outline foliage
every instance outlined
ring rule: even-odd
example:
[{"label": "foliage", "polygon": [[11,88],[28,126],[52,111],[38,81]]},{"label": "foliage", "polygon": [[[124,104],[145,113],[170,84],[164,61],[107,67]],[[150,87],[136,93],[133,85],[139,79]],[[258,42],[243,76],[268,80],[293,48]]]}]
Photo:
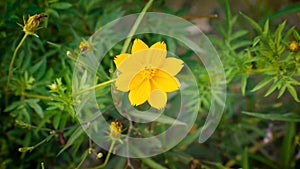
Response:
[{"label": "foliage", "polygon": [[[110,154],[96,145],[83,130],[89,127],[93,120],[79,124],[74,106],[76,99],[72,98],[72,85],[82,89],[87,76],[82,75],[81,79],[75,79],[76,85],[72,83],[74,64],[82,51],[89,47],[93,47],[93,42],[86,41],[94,32],[111,21],[127,14],[140,12],[147,3],[143,1],[122,0],[118,1],[96,0],[75,2],[58,0],[29,2],[21,0],[7,1],[0,2],[1,11],[0,22],[1,51],[4,51],[1,58],[0,83],[2,87],[0,91],[0,128],[1,132],[0,143],[0,168],[62,168],[85,168],[101,164]],[[299,99],[300,53],[298,49],[300,40],[299,32],[296,27],[288,24],[288,20],[276,25],[276,17],[299,10],[299,5],[288,7],[272,14],[269,20],[264,19],[256,21],[244,13],[234,14],[230,8],[229,0],[220,2],[224,8],[225,17],[213,20],[212,26],[219,32],[208,35],[218,52],[224,67],[227,79],[228,93],[225,112],[220,125],[210,140],[201,145],[196,141],[202,129],[197,126],[202,125],[205,112],[209,110],[211,95],[209,78],[204,66],[200,66],[194,62],[192,51],[188,50],[178,55],[190,66],[196,78],[199,90],[200,109],[196,124],[187,136],[176,146],[164,154],[152,157],[139,159],[130,159],[112,155],[105,168],[211,168],[229,168],[233,167],[252,168],[299,168],[299,143],[298,124],[300,120],[299,109]],[[118,114],[116,109],[107,105],[113,105],[108,84],[114,76],[115,67],[113,63],[114,57],[127,47],[123,41],[113,47],[102,61],[97,74],[95,90],[99,109],[104,112],[106,120],[112,122],[123,117]],[[151,136],[163,132],[175,119],[163,115],[151,126],[141,125],[134,128],[134,132],[130,133],[132,123],[122,120],[124,127],[123,132],[141,136]],[[28,36],[18,51],[11,71],[10,66],[13,55],[24,33],[18,23],[23,25],[23,19],[38,13],[43,13],[47,15],[40,24],[41,29],[34,31],[38,36]],[[169,37],[148,34],[135,36],[151,44],[163,39],[174,54],[181,44]],[[164,1],[154,1],[150,10],[171,13],[177,15],[183,15],[184,9],[173,11],[164,6]],[[183,25],[178,25],[167,29],[178,33]],[[173,101],[179,104],[180,100],[173,96]],[[244,27],[245,23],[251,29]],[[136,117],[144,118],[141,114]]]}]

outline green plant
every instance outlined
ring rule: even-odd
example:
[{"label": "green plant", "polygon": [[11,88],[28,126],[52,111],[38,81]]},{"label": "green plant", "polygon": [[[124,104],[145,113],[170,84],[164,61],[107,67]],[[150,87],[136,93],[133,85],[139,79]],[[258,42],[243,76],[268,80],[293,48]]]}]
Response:
[{"label": "green plant", "polygon": [[[199,91],[199,104],[192,102],[188,104],[201,106],[195,124],[188,135],[177,145],[165,153],[152,157],[137,159],[120,157],[112,154],[112,150],[118,141],[118,133],[122,132],[131,136],[152,136],[164,132],[175,120],[169,116],[162,115],[160,119],[150,125],[137,125],[123,118],[114,107],[110,94],[111,90],[110,86],[115,80],[115,67],[113,61],[115,56],[128,51],[133,38],[140,38],[150,44],[159,41],[165,41],[170,52],[177,53],[183,45],[174,39],[162,35],[146,34],[131,37],[139,25],[137,21],[131,30],[129,38],[113,46],[104,57],[98,70],[93,70],[90,63],[78,63],[85,69],[80,77],[73,77],[73,70],[80,54],[87,50],[94,50],[95,44],[91,39],[87,40],[94,32],[108,23],[127,14],[143,11],[138,17],[142,18],[146,10],[166,12],[182,16],[186,10],[172,11],[164,5],[164,1],[143,1],[123,0],[119,1],[95,0],[88,1],[81,0],[76,2],[58,0],[29,2],[28,1],[0,1],[1,14],[0,19],[0,50],[4,51],[0,61],[1,66],[0,75],[0,106],[0,168],[87,168],[93,166],[97,168],[201,168],[275,168],[297,168],[299,161],[297,155],[299,139],[298,123],[300,122],[299,107],[299,71],[300,67],[299,32],[295,26],[289,25],[288,19],[277,25],[277,17],[300,10],[299,5],[290,6],[276,12],[268,11],[270,18],[256,21],[248,14],[231,12],[229,0],[219,2],[224,6],[225,18],[213,19],[212,26],[219,32],[208,35],[218,52],[226,73],[228,90],[226,108],[220,125],[210,140],[202,144],[197,142],[204,121],[205,113],[209,111],[211,96],[211,82],[205,67],[197,63],[191,50],[179,52],[178,56],[188,65],[195,76]],[[80,99],[75,96],[95,89],[96,101],[106,120],[115,124],[120,124],[116,119],[121,119],[122,127],[115,127],[116,132],[112,134],[113,129],[107,130],[109,142],[111,148],[107,151],[96,145],[85,132],[88,129],[95,130],[92,125],[96,118],[82,123],[77,119],[74,102],[81,101],[89,105],[89,100]],[[174,24],[164,28],[179,34],[185,34],[185,25]],[[95,85],[86,89],[87,71],[96,72]],[[24,23],[23,30],[18,25],[22,20],[22,16],[32,16]],[[180,106],[180,100],[175,94],[170,97],[175,104]],[[34,17],[45,16],[42,21],[38,20],[39,24],[33,23]],[[166,113],[171,115],[179,108],[175,106]],[[72,86],[82,90],[78,93],[72,93]],[[108,32],[113,40],[118,35],[113,32]],[[141,105],[140,109],[146,109],[148,105]],[[32,22],[31,29],[25,26]],[[27,36],[34,33],[39,36]],[[141,114],[138,118],[146,118]],[[245,28],[245,24],[252,29]]]}]

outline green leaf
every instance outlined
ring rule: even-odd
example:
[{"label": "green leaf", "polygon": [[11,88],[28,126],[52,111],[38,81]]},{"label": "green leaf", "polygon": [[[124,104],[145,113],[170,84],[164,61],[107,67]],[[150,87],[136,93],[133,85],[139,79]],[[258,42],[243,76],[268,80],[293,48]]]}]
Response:
[{"label": "green leaf", "polygon": [[263,33],[262,33],[265,38],[268,34],[269,30],[269,21],[268,19],[265,23]]},{"label": "green leaf", "polygon": [[226,15],[226,19],[229,23],[231,19],[231,11],[230,6],[228,0],[225,0],[223,5],[225,8]]},{"label": "green leaf", "polygon": [[286,21],[285,21],[279,25],[275,32],[275,42],[278,46],[280,44],[282,36],[282,32],[284,29],[286,25]]},{"label": "green leaf", "polygon": [[292,155],[294,154],[294,150],[295,150],[293,142],[293,138],[295,135],[295,123],[288,123],[285,134],[282,146],[281,148],[282,148],[281,156],[283,168],[287,169],[292,168],[292,164],[291,159],[292,161]]},{"label": "green leaf", "polygon": [[50,7],[55,9],[64,10],[69,8],[72,7],[72,4],[65,2],[59,2],[57,3],[51,4]]},{"label": "green leaf", "polygon": [[52,17],[59,18],[60,15],[59,14],[55,9],[47,8],[46,10],[46,14]]},{"label": "green leaf", "polygon": [[248,148],[245,148],[243,152],[242,161],[242,168],[245,169],[249,169],[248,154]]},{"label": "green leaf", "polygon": [[269,95],[273,92],[278,88],[280,87],[278,82],[274,82],[271,87],[267,90],[266,94],[264,95],[265,97]]},{"label": "green leaf", "polygon": [[150,158],[142,158],[142,160],[145,164],[154,169],[154,168],[157,169],[167,169],[167,168],[161,165]]},{"label": "green leaf", "polygon": [[299,41],[300,40],[300,36],[297,30],[294,30],[293,33],[294,38]]},{"label": "green leaf", "polygon": [[277,18],[283,15],[294,12],[298,12],[300,9],[300,4],[294,4],[290,6],[277,11],[268,16],[264,17],[267,18]]},{"label": "green leaf", "polygon": [[267,157],[259,154],[258,153],[252,154],[253,153],[247,155],[251,157],[251,159],[252,159],[256,161],[266,165],[265,168],[272,169],[283,169],[279,167],[277,163],[274,163],[274,161]]},{"label": "green leaf", "polygon": [[117,156],[113,157],[113,158],[109,160],[109,162],[105,168],[114,169],[112,168],[120,169],[118,168],[122,169],[127,167],[125,167],[126,165],[127,159],[119,156]]},{"label": "green leaf", "polygon": [[282,39],[284,42],[290,40],[288,39],[292,36],[291,35],[295,30],[295,26],[292,27],[285,32],[283,38]]},{"label": "green leaf", "polygon": [[262,33],[262,29],[258,23],[256,22],[251,18],[241,12],[240,13],[252,26],[258,33]]},{"label": "green leaf", "polygon": [[253,45],[251,46],[255,47],[258,43],[259,45],[259,43],[261,40],[261,38],[260,37],[255,37],[253,41]]},{"label": "green leaf", "polygon": [[232,49],[235,50],[236,50],[243,47],[247,47],[251,45],[252,43],[253,42],[249,41],[244,40],[244,41],[239,42],[232,45],[231,46]]},{"label": "green leaf", "polygon": [[241,88],[242,95],[245,95],[247,84],[247,80],[249,76],[250,75],[245,73],[242,75],[241,84],[242,85]]},{"label": "green leaf", "polygon": [[189,145],[195,141],[199,136],[201,132],[202,128],[201,126],[200,128],[198,128],[195,132],[191,133],[188,134],[187,137],[186,137],[176,146],[179,147]]},{"label": "green leaf", "polygon": [[155,119],[154,121],[166,124],[182,125],[186,125],[186,123],[179,121],[173,118],[162,114],[163,115],[159,115],[156,113],[148,112],[130,111],[129,114],[134,117],[136,118],[145,119],[143,120]]},{"label": "green leaf", "polygon": [[252,92],[254,92],[262,88],[272,81],[273,78],[271,77],[266,77],[266,78],[255,86],[251,91]]},{"label": "green leaf", "polygon": [[54,116],[53,121],[53,125],[55,129],[58,129],[59,123],[60,125],[61,115],[64,113],[61,113],[57,112]]},{"label": "green leaf", "polygon": [[44,61],[45,63],[45,60],[42,60],[40,61],[34,65],[30,67],[30,71],[28,71],[32,74],[36,72],[38,69],[39,71],[39,69],[42,65]]},{"label": "green leaf", "polygon": [[84,131],[80,125],[72,134],[65,145],[59,152],[57,155],[58,156],[64,151],[68,148],[76,141],[79,136],[81,136]]},{"label": "green leaf", "polygon": [[235,32],[231,35],[230,40],[232,40],[240,38],[246,35],[248,32],[247,30],[241,30],[236,32]]},{"label": "green leaf", "polygon": [[29,74],[34,74],[35,79],[38,80],[43,77],[46,71],[47,63],[46,59],[44,58],[42,59],[40,59],[42,60],[31,67],[29,72],[31,73]]},{"label": "green leaf", "polygon": [[20,101],[16,101],[14,102],[8,106],[4,109],[4,112],[9,112],[13,110],[22,105],[22,102]]},{"label": "green leaf", "polygon": [[293,86],[289,85],[287,85],[287,88],[289,92],[293,97],[295,100],[295,101],[300,102],[300,101],[297,95],[297,92]]},{"label": "green leaf", "polygon": [[38,104],[39,100],[40,99],[30,99],[26,100],[26,101],[33,110],[34,108],[34,110],[41,118],[45,118],[44,117],[43,111],[40,105]]},{"label": "green leaf", "polygon": [[285,85],[283,85],[279,90],[279,92],[277,98],[280,98],[286,90],[287,86]]},{"label": "green leaf", "polygon": [[266,114],[250,112],[242,111],[242,113],[248,115],[256,117],[263,119],[272,120],[282,121],[295,122],[300,122],[300,117],[299,115],[295,115],[290,113],[282,114]]}]

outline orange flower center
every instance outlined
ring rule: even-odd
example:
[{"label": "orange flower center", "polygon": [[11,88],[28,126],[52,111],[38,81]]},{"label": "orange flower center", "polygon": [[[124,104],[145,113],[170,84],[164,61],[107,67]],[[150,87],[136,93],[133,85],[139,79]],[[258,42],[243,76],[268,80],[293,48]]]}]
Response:
[{"label": "orange flower center", "polygon": [[150,68],[146,68],[146,69],[142,71],[143,77],[145,79],[150,79],[148,80],[152,79],[155,75],[156,69]]}]

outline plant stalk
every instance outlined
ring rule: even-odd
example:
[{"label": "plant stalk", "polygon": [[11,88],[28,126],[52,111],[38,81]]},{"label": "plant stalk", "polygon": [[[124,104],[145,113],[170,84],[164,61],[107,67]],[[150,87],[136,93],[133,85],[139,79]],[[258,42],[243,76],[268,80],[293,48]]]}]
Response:
[{"label": "plant stalk", "polygon": [[10,83],[11,78],[13,71],[13,67],[16,56],[19,49],[22,45],[29,34],[26,31],[25,33],[21,40],[14,51],[11,62],[10,63],[9,69],[8,78],[6,86],[6,92],[5,105],[9,104],[8,103],[8,90]]}]

